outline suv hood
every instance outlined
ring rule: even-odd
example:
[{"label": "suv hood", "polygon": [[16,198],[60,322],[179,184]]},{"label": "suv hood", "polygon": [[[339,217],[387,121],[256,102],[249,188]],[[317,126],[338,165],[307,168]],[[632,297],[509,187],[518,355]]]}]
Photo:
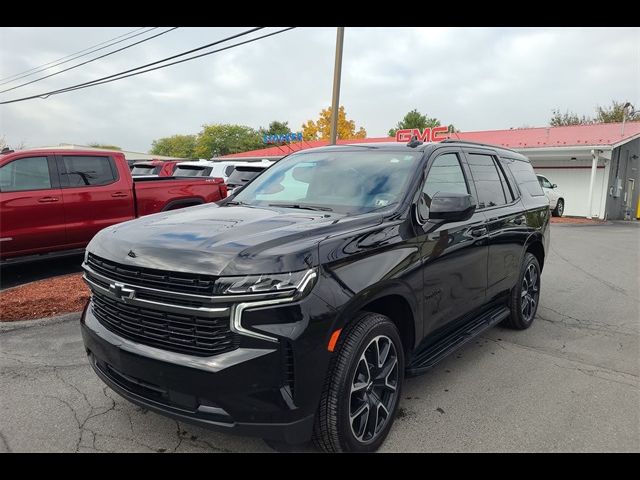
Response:
[{"label": "suv hood", "polygon": [[87,250],[96,255],[122,264],[164,270],[217,275],[239,275],[284,272],[302,270],[318,264],[318,244],[325,238],[341,233],[379,224],[382,216],[375,214],[367,214],[353,217],[335,213],[287,209],[276,207],[254,207],[234,206],[222,207],[212,204],[198,206],[151,215],[109,227],[99,232],[88,245]]}]

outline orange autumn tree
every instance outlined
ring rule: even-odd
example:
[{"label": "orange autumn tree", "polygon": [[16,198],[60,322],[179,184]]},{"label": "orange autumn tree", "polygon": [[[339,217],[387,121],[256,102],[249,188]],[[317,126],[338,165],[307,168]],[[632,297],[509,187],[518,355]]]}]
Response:
[{"label": "orange autumn tree", "polygon": [[[317,121],[309,120],[301,126],[304,140],[327,140],[330,138],[331,120],[332,108],[330,107],[321,111]],[[365,129],[361,127],[356,131],[356,125],[354,120],[347,120],[344,106],[339,106],[338,119],[337,138],[340,139],[366,138],[367,133]]]}]

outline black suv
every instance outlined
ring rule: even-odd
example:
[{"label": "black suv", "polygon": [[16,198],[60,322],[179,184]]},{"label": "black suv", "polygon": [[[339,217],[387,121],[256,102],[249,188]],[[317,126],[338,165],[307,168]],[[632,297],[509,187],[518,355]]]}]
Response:
[{"label": "black suv", "polygon": [[323,147],[291,154],[259,175],[236,194],[220,202],[152,215],[103,229],[88,245],[83,274],[93,293],[81,319],[83,339],[93,368],[103,381],[129,401],[186,422],[293,444],[311,440],[324,451],[374,451],[384,442],[396,415],[404,377],[424,372],[470,339],[498,323],[519,330],[531,326],[540,297],[540,277],[549,243],[549,204],[526,157],[504,148],[454,141],[423,144],[414,140],[408,144],[382,143]]}]

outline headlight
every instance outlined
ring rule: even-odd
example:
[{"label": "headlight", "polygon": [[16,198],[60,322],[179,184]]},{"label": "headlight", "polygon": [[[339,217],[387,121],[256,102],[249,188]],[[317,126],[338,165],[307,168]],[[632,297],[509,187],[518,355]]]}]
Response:
[{"label": "headlight", "polygon": [[286,291],[302,291],[311,286],[317,275],[315,269],[278,274],[271,274],[255,275],[232,277],[222,277],[217,280],[214,287],[214,295],[230,295],[260,293],[276,293]]}]

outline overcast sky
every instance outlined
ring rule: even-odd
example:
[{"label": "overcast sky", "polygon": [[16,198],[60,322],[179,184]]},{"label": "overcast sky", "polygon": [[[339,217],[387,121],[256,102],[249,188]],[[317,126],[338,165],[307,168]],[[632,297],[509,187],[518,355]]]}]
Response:
[{"label": "overcast sky", "polygon": [[[592,115],[596,105],[609,104],[611,100],[630,101],[640,110],[640,28],[346,28],[340,101],[350,118],[366,129],[369,137],[384,136],[406,112],[414,108],[465,131],[546,125],[554,108]],[[0,133],[10,145],[36,146],[96,142],[114,144],[128,150],[148,152],[153,139],[174,134],[197,133],[205,123],[241,123],[256,128],[267,125],[271,120],[287,120],[294,132],[331,103],[336,29],[302,27],[282,34],[179,65],[116,82],[56,96],[0,106]],[[143,44],[51,78],[0,95],[0,101],[32,95],[105,76],[218,40],[247,28],[183,27]],[[134,28],[0,28],[0,78],[8,77],[134,30]],[[57,71],[53,69],[19,80],[20,83]],[[0,85],[0,91],[17,84]],[[71,66],[80,59],[56,68]]]}]

